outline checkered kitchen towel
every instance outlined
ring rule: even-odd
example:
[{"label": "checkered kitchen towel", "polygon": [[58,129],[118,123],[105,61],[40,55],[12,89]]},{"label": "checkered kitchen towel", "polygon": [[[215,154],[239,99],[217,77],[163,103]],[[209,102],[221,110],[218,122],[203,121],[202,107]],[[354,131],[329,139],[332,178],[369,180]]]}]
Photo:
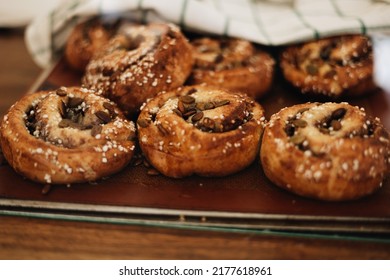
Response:
[{"label": "checkered kitchen towel", "polygon": [[72,27],[79,22],[98,14],[108,17],[123,16],[143,23],[150,22],[173,22],[185,29],[242,38],[264,45],[280,45],[333,35],[352,33],[372,34],[376,32],[385,32],[390,34],[390,0],[202,0],[71,0],[64,1],[48,14],[38,16],[28,27],[26,33],[27,46],[33,58],[39,66],[46,67],[55,61],[61,52]]}]

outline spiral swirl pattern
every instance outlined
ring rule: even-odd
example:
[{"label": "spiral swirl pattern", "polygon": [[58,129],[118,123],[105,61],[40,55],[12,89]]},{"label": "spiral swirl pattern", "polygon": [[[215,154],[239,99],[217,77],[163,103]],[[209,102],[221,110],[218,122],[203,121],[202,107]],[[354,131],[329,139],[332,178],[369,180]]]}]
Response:
[{"label": "spiral swirl pattern", "polygon": [[92,91],[81,88],[62,88],[49,92],[40,92],[24,96],[21,100],[14,104],[4,117],[1,126],[0,142],[5,157],[9,163],[17,172],[34,181],[51,184],[67,184],[80,182],[93,181],[117,172],[123,168],[129,162],[132,157],[135,146],[135,125],[124,118],[123,114],[114,103],[102,97],[95,95]]},{"label": "spiral swirl pattern", "polygon": [[327,200],[344,200],[355,199],[371,193],[381,186],[383,180],[390,171],[390,146],[389,135],[378,119],[369,117],[362,108],[352,106],[347,103],[307,103],[285,108],[272,116],[270,121],[265,128],[260,155],[265,174],[272,181],[281,187],[304,196]]},{"label": "spiral swirl pattern", "polygon": [[195,174],[206,176],[222,176],[236,172],[247,166],[255,159],[259,146],[260,138],[265,120],[262,107],[246,95],[241,93],[233,93],[218,89],[199,86],[191,86],[182,88],[159,95],[145,104],[137,121],[140,146],[146,157],[155,168],[167,176],[174,177],[183,177]]}]

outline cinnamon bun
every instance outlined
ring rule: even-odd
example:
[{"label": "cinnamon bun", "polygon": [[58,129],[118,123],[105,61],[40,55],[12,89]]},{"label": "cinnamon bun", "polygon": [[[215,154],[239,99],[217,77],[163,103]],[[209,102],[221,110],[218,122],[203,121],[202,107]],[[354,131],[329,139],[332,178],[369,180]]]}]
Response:
[{"label": "cinnamon bun", "polygon": [[347,103],[307,103],[285,108],[272,116],[264,131],[260,155],[263,168],[266,176],[277,185],[289,191],[304,196],[324,200],[336,201],[357,199],[372,193],[380,187],[383,181],[390,171],[390,147],[389,134],[377,118],[372,118],[365,113],[364,109],[352,106]]},{"label": "cinnamon bun", "polygon": [[124,25],[119,29],[118,33],[94,59],[88,64],[83,81],[85,85],[114,101],[127,113],[131,115],[138,112],[141,105],[149,98],[153,97],[159,92],[172,89],[182,85],[190,73],[193,63],[193,59],[190,45],[177,26],[170,24],[151,24],[142,26]]},{"label": "cinnamon bun", "polygon": [[260,139],[265,121],[264,112],[261,106],[245,94],[230,92],[224,90],[200,86],[189,86],[180,88],[159,95],[147,102],[142,109],[137,121],[139,144],[147,160],[161,173],[167,176],[177,178],[196,174],[202,176],[224,176],[241,170],[253,162],[258,152]]},{"label": "cinnamon bun", "polygon": [[94,18],[84,22],[83,22],[75,26],[68,38],[65,47],[65,58],[70,67],[76,70],[84,71],[87,65],[95,53],[102,49],[108,42],[115,32],[116,24],[105,24],[99,19]]},{"label": "cinnamon bun", "polygon": [[117,172],[126,166],[132,157],[135,146],[135,125],[124,118],[123,114],[114,103],[102,97],[96,95],[90,90],[75,87],[71,88],[62,87],[54,91],[33,93],[25,96],[12,106],[1,122],[0,132],[0,141],[2,150],[7,161],[17,172],[34,181],[50,184],[67,184],[80,182],[93,181]]},{"label": "cinnamon bun", "polygon": [[288,47],[281,53],[281,67],[285,78],[303,93],[331,98],[342,98],[346,96],[356,96],[366,94],[376,88],[373,79],[373,59],[371,42],[369,38],[361,35],[346,35],[335,37],[322,39],[298,45]]},{"label": "cinnamon bun", "polygon": [[195,59],[195,63],[188,84],[205,84],[231,90],[244,92],[253,98],[257,99],[263,96],[270,88],[272,83],[274,72],[274,60],[266,51],[256,50],[253,44],[248,41],[239,39],[223,39],[201,38],[192,41],[193,52]]}]

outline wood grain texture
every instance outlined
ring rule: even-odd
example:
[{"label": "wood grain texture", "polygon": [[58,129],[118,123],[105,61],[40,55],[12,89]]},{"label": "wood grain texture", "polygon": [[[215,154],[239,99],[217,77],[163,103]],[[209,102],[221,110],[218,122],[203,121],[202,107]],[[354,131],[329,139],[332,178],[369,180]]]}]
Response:
[{"label": "wood grain texture", "polygon": [[[296,237],[287,237],[276,235],[263,235],[251,233],[234,233],[135,226],[82,222],[75,222],[6,216],[0,216],[0,259],[390,259],[390,244],[368,242]],[[0,68],[0,115],[4,114],[10,105],[22,96],[40,73],[40,69],[32,62],[25,48],[22,31],[8,31],[0,30],[0,60],[4,66]]]},{"label": "wood grain texture", "polygon": [[185,259],[189,260],[196,259],[388,259],[390,255],[390,244],[384,244],[354,241],[347,241],[275,236],[269,235],[249,234],[177,229],[169,229],[153,227],[77,222],[2,216],[0,220],[0,259]]}]

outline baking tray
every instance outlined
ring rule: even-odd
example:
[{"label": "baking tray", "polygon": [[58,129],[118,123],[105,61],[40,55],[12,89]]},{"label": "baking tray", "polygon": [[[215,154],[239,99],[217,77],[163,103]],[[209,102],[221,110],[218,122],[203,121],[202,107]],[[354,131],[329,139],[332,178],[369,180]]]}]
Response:
[{"label": "baking tray", "polygon": [[[49,193],[42,194],[42,185],[25,179],[14,172],[9,165],[0,166],[0,214],[35,216],[64,219],[144,224],[219,228],[229,230],[235,229],[248,230],[276,230],[300,232],[369,234],[390,236],[390,180],[386,180],[382,188],[372,195],[355,201],[341,202],[326,202],[300,197],[285,191],[272,184],[265,176],[258,159],[251,166],[236,174],[221,178],[206,178],[195,176],[182,179],[174,179],[161,176],[152,176],[147,174],[147,168],[143,166],[129,166],[119,173],[107,179],[91,184],[75,184],[71,186],[53,186]],[[308,101],[313,101],[299,94],[284,81],[277,72],[272,90],[260,102],[265,109],[267,119],[283,107]],[[38,79],[30,91],[53,89],[63,86],[79,85],[81,74],[70,70],[64,60],[60,60],[53,68],[43,73]],[[386,128],[390,130],[390,96],[379,90],[365,97],[346,100],[351,104],[363,107],[371,115],[380,117]]]}]

